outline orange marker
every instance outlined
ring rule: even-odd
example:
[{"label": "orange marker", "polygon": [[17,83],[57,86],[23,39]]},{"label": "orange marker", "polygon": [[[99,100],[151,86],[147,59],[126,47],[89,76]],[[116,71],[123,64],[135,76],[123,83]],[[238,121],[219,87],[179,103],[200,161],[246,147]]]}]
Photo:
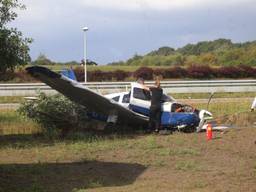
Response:
[{"label": "orange marker", "polygon": [[212,138],[212,126],[209,122],[207,125],[206,136],[207,134],[207,140],[211,140]]}]

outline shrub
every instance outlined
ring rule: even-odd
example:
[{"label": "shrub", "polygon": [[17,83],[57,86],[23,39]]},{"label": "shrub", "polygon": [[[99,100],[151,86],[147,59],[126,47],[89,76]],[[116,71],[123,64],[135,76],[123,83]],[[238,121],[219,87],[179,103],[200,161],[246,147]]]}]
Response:
[{"label": "shrub", "polygon": [[238,78],[242,77],[242,70],[237,67],[230,66],[224,67],[219,68],[217,73],[219,74],[217,75],[218,77],[229,78]]},{"label": "shrub", "polygon": [[15,78],[14,76],[15,82],[38,82],[38,80],[33,77],[27,73],[27,72],[23,70],[19,70],[18,72],[15,72]]},{"label": "shrub", "polygon": [[96,70],[94,71],[90,71],[87,73],[88,77],[88,81],[111,81],[113,77],[112,72],[105,72],[100,70]]},{"label": "shrub", "polygon": [[191,66],[187,69],[188,77],[193,78],[203,79],[207,79],[212,78],[213,74],[212,72],[212,68],[208,67],[210,66],[198,65],[193,65]]},{"label": "shrub", "polygon": [[111,74],[113,74],[113,78],[117,80],[118,81],[124,81],[128,76],[129,78],[130,73],[129,75],[129,72],[126,72],[122,70],[116,70]]},{"label": "shrub", "polygon": [[82,82],[84,82],[84,68],[82,67],[76,67],[74,70],[75,76],[76,74],[77,81]]},{"label": "shrub", "polygon": [[244,65],[239,65],[238,68],[240,69],[241,73],[241,77],[246,77],[244,78],[249,77],[256,77],[256,68],[250,67],[252,66]]},{"label": "shrub", "polygon": [[187,70],[183,68],[179,67],[173,67],[175,68],[170,68],[165,70],[164,74],[164,78],[183,78],[187,77]]},{"label": "shrub", "polygon": [[159,76],[163,76],[164,78],[165,69],[158,68],[154,70],[153,73],[154,75]]},{"label": "shrub", "polygon": [[137,79],[141,77],[146,80],[152,80],[153,78],[153,69],[148,67],[140,67],[140,68],[136,70],[133,74],[133,76]]},{"label": "shrub", "polygon": [[15,75],[14,72],[10,71],[5,71],[7,72],[0,72],[0,81],[9,81],[13,79],[14,79]]},{"label": "shrub", "polygon": [[47,96],[41,92],[37,100],[30,101],[26,101],[22,103],[18,111],[22,115],[32,119],[38,123],[41,124],[45,134],[50,137],[56,136],[60,136],[65,137],[71,130],[75,131],[76,130],[84,129],[88,119],[86,114],[88,113],[85,108],[80,105],[74,103],[62,95],[59,94],[51,96]]},{"label": "shrub", "polygon": [[102,77],[98,76],[97,75],[98,79],[97,81],[112,81],[113,79],[113,72],[111,71],[105,71],[107,72],[102,72]]},{"label": "shrub", "polygon": [[[87,74],[87,81],[111,81],[113,78],[113,72],[109,71],[110,72],[106,72],[99,70],[95,70],[93,71],[88,71]],[[82,67],[78,67],[74,69],[75,74],[77,79],[77,81],[82,82],[84,82],[84,68]]]}]

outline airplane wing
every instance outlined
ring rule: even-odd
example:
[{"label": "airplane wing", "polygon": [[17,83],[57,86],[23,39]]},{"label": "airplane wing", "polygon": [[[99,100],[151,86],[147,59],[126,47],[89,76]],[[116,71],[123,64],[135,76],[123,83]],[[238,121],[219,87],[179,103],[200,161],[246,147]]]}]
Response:
[{"label": "airplane wing", "polygon": [[35,66],[26,68],[27,72],[36,78],[40,80],[67,97],[71,100],[84,106],[85,106],[88,111],[108,116],[114,114],[118,117],[117,121],[121,123],[132,125],[146,125],[148,120],[148,119],[120,105],[114,101],[110,100],[99,94],[87,88],[79,83],[64,76],[54,72],[44,67],[38,66]]}]

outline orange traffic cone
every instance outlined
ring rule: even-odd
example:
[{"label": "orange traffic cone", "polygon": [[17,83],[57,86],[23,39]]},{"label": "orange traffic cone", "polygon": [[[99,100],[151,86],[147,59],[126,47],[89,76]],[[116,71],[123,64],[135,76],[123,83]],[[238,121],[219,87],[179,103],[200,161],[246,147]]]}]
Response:
[{"label": "orange traffic cone", "polygon": [[212,138],[212,126],[209,122],[207,125],[206,136],[207,134],[207,140],[211,140]]}]

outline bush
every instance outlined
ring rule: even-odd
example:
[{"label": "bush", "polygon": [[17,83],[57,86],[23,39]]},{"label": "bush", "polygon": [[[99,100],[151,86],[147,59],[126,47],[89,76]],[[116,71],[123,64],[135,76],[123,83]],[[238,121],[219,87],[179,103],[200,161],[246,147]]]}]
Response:
[{"label": "bush", "polygon": [[82,106],[74,103],[62,95],[59,94],[51,96],[47,96],[41,92],[37,100],[30,101],[26,101],[22,103],[18,111],[21,114],[30,118],[40,124],[41,124],[45,134],[50,137],[56,136],[60,136],[65,137],[72,129],[72,131],[84,129],[86,124],[88,120],[87,113],[86,109]]},{"label": "bush", "polygon": [[111,81],[113,77],[112,72],[105,72],[100,70],[96,70],[94,71],[90,71],[87,73],[88,79],[86,80],[91,81]]},{"label": "bush", "polygon": [[9,81],[13,79],[14,79],[15,75],[14,72],[10,71],[5,71],[7,72],[0,72],[0,81]]},{"label": "bush", "polygon": [[76,67],[74,70],[75,76],[76,74],[77,81],[82,82],[84,82],[84,68],[82,67]]},{"label": "bush", "polygon": [[153,70],[152,68],[144,67],[140,67],[140,68],[136,70],[133,74],[133,76],[137,79],[141,77],[142,78],[145,80],[152,80],[153,78]]},{"label": "bush", "polygon": [[[97,81],[111,81],[113,79],[114,75],[113,75],[114,73],[110,71],[109,72],[105,72],[100,70],[95,70],[93,71],[87,71],[87,81],[92,81],[90,82]],[[77,79],[77,81],[82,82],[84,82],[84,68],[82,67],[78,67],[74,69],[75,74]]]},{"label": "bush", "polygon": [[225,67],[222,67],[217,70],[217,75],[218,73],[217,77],[228,78],[241,78],[242,76],[242,70],[237,67],[229,66]]},{"label": "bush", "polygon": [[15,76],[14,79],[16,83],[21,82],[37,82],[39,81],[30,75],[28,75],[28,73],[24,70],[20,70],[17,72],[15,72]]},{"label": "bush", "polygon": [[193,78],[203,79],[207,79],[212,78],[213,74],[212,68],[208,67],[210,66],[198,65],[193,65],[191,66],[187,69],[188,77]]},{"label": "bush", "polygon": [[154,69],[153,74],[157,76],[162,76],[163,78],[165,71],[165,69],[157,68],[158,69]]},{"label": "bush", "polygon": [[241,72],[241,77],[246,77],[244,78],[249,77],[256,77],[256,68],[250,67],[252,66],[244,65],[240,65],[238,66]]},{"label": "bush", "polygon": [[124,81],[128,76],[129,78],[130,73],[129,75],[129,72],[126,72],[122,70],[116,70],[111,74],[113,74],[113,78],[118,81]]},{"label": "bush", "polygon": [[172,68],[166,69],[163,76],[165,77],[163,78],[183,78],[187,77],[187,70],[183,68],[179,67],[176,67]]}]

